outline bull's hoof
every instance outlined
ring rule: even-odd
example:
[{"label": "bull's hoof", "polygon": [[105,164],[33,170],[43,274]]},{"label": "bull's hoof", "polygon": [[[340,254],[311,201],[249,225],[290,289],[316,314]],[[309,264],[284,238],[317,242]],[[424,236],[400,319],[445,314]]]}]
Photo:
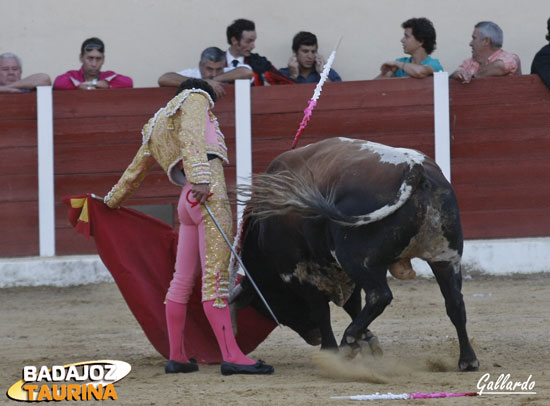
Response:
[{"label": "bull's hoof", "polygon": [[353,343],[353,344],[342,345],[339,349],[339,354],[342,358],[350,360],[354,359],[361,350],[361,348],[357,343]]},{"label": "bull's hoof", "polygon": [[381,347],[378,339],[376,336],[372,336],[366,340],[362,340],[359,342],[361,349],[361,353],[365,354],[365,351],[368,351],[370,355],[374,356],[375,357],[382,357],[383,355],[383,351]]},{"label": "bull's hoof", "polygon": [[464,372],[471,371],[476,371],[478,370],[480,365],[479,361],[475,358],[471,360],[460,360],[459,363],[459,369]]}]

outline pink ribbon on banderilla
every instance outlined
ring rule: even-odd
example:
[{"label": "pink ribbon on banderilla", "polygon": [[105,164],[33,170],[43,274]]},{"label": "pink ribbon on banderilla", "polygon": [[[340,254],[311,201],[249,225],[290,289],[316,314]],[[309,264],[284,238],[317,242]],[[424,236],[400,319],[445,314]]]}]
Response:
[{"label": "pink ribbon on banderilla", "polygon": [[304,116],[301,122],[296,134],[292,145],[292,150],[296,147],[298,140],[301,134],[307,125],[308,122],[312,114],[313,110],[317,104],[317,100],[311,99],[310,100],[307,107],[304,111]]},{"label": "pink ribbon on banderilla", "polygon": [[417,399],[436,398],[455,397],[478,396],[478,392],[457,392],[459,393],[453,392],[435,392],[431,393],[413,393],[408,395],[412,399]]},{"label": "pink ribbon on banderilla", "polygon": [[309,101],[308,105],[304,111],[304,116],[301,122],[294,139],[291,150],[296,147],[299,138],[301,134],[305,128],[312,114],[313,110],[317,104],[317,101],[320,96],[322,89],[323,85],[327,79],[338,48],[343,37],[340,37],[336,46],[329,57],[328,60],[324,66],[323,71],[320,75],[320,79],[316,86],[313,97]]},{"label": "pink ribbon on banderilla", "polygon": [[338,396],[331,397],[331,399],[336,399],[357,400],[361,401],[368,400],[398,400],[417,399],[440,398],[455,397],[478,396],[478,392],[443,392],[421,393],[414,393],[406,394],[408,393],[396,394],[391,393],[382,394],[378,392],[373,394],[367,395]]}]

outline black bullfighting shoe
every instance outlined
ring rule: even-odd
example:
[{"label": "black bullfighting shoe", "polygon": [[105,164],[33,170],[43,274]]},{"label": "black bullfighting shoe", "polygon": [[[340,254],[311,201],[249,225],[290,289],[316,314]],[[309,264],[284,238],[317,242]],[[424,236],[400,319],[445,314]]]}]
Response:
[{"label": "black bullfighting shoe", "polygon": [[273,374],[274,370],[273,366],[265,364],[264,361],[260,360],[252,365],[247,365],[235,364],[227,362],[222,362],[221,367],[221,371],[222,375],[245,374]]},{"label": "black bullfighting shoe", "polygon": [[186,373],[195,372],[199,370],[197,363],[191,360],[191,362],[185,363],[169,360],[165,366],[165,373]]}]

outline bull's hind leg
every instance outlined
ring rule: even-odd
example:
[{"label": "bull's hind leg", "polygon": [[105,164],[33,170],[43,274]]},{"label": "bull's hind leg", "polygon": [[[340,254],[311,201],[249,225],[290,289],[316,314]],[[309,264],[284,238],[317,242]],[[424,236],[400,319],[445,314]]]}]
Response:
[{"label": "bull's hind leg", "polygon": [[366,301],[365,305],[349,326],[345,330],[341,343],[341,349],[352,354],[356,353],[367,343],[370,349],[374,355],[382,355],[382,351],[379,345],[376,337],[372,334],[368,328],[371,322],[377,318],[391,302],[393,298],[391,291],[387,283],[386,275],[387,267],[381,267],[378,269],[370,268],[366,270],[361,265],[354,269],[358,272],[349,271],[350,267],[347,267],[348,272],[356,284],[362,288],[365,292],[365,297]]},{"label": "bull's hind leg", "polygon": [[[376,356],[383,356],[383,351],[376,336],[368,329],[363,334],[359,343],[361,352],[366,350]],[[350,298],[343,307],[353,321],[358,316],[361,310],[361,288],[357,285]],[[356,355],[359,349],[352,351],[351,347],[348,346],[344,347],[350,351],[343,355],[351,359]]]},{"label": "bull's hind leg", "polygon": [[459,342],[460,349],[459,368],[463,371],[476,371],[479,367],[479,362],[473,349],[470,343],[466,329],[466,314],[463,296],[461,292],[462,284],[462,278],[459,261],[453,262],[431,262],[429,263],[440,287],[445,300],[447,314],[456,328]]}]

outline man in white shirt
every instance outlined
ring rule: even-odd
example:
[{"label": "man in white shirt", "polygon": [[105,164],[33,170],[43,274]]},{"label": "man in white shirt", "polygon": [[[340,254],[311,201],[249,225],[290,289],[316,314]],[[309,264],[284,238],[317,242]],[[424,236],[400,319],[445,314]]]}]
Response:
[{"label": "man in white shirt", "polygon": [[295,81],[283,74],[273,66],[267,58],[251,52],[255,47],[255,43],[257,36],[254,22],[246,19],[237,19],[232,24],[227,27],[226,35],[228,44],[230,45],[226,53],[227,67],[233,69],[247,68],[253,72],[254,76],[252,81],[255,86],[263,85],[267,82],[270,85],[295,83]]},{"label": "man in white shirt", "polygon": [[244,65],[236,68],[232,66],[226,68],[226,54],[220,49],[216,47],[209,47],[202,52],[198,66],[194,68],[187,69],[177,72],[171,72],[163,74],[158,80],[159,86],[164,86],[177,87],[186,80],[192,78],[202,79],[211,85],[219,99],[226,93],[223,87],[223,83],[233,82],[237,79],[249,79],[253,77],[253,73],[250,67]]},{"label": "man in white shirt", "polygon": [[255,29],[255,25],[252,21],[244,19],[239,19],[234,21],[231,25],[227,27],[227,40],[230,46],[226,53],[227,66],[233,68],[245,65],[250,68],[250,66],[245,64],[244,57],[249,57],[255,47],[255,43],[257,36]]}]

